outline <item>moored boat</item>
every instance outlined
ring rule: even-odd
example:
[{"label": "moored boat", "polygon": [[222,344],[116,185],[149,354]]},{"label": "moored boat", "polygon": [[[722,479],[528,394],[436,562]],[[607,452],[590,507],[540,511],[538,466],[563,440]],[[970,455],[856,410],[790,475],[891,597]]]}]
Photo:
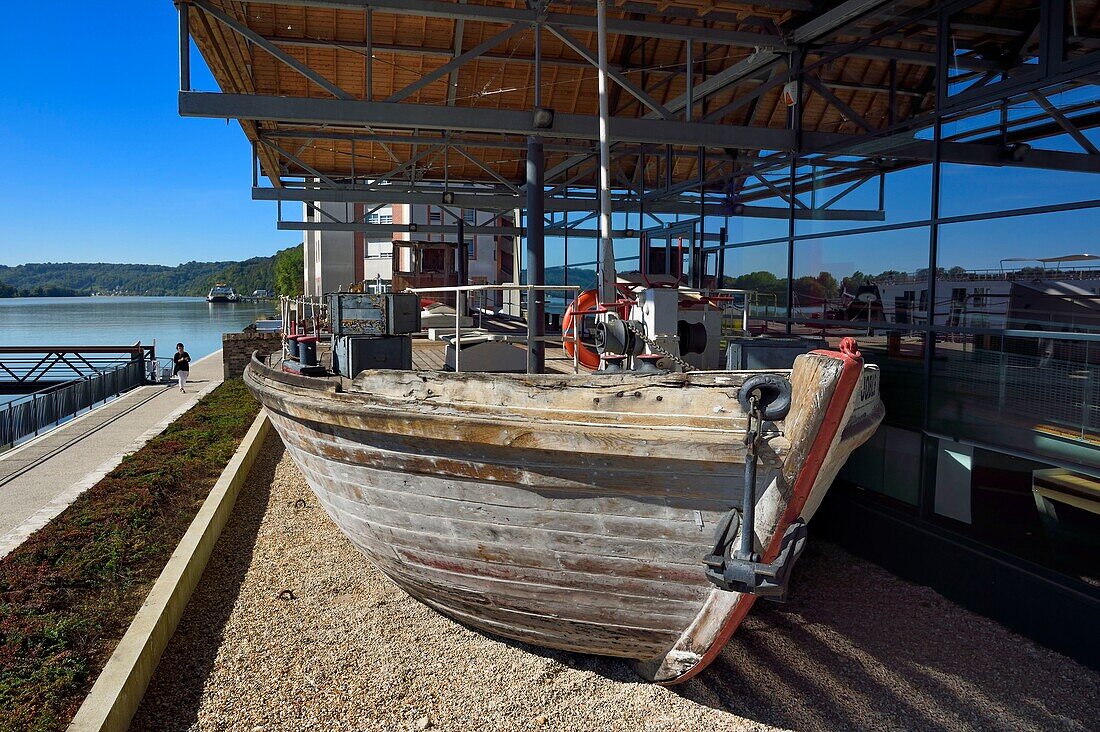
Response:
[{"label": "moored boat", "polygon": [[209,291],[206,299],[208,303],[228,303],[237,302],[239,297],[235,292],[232,287],[222,283],[217,283]]},{"label": "moored boat", "polygon": [[865,365],[850,340],[839,352],[817,351],[798,356],[791,371],[693,371],[686,373],[479,374],[420,371],[364,371],[354,377],[304,377],[284,370],[278,362],[253,358],[244,379],[264,405],[289,452],[332,519],[372,563],[415,598],[468,626],[535,645],[632,659],[644,678],[668,684],[690,678],[714,659],[758,597],[783,598],[792,562],[805,543],[805,527],[848,454],[871,435],[883,417],[876,367]]}]

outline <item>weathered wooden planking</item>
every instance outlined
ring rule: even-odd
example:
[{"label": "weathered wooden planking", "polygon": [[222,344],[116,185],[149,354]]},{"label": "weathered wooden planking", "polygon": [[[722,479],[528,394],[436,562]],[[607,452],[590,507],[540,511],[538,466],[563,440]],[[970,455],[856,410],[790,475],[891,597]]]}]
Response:
[{"label": "weathered wooden planking", "polygon": [[422,372],[392,372],[366,371],[352,381],[349,391],[365,393],[380,404],[396,404],[408,409],[413,402],[419,411],[458,409],[468,418],[484,413],[503,413],[509,419],[530,419],[538,414],[559,422],[593,425],[610,422],[636,427],[654,426],[701,427],[724,430],[745,428],[745,416],[736,395],[747,374],[739,372],[696,372],[655,376],[640,376],[632,373],[616,374],[543,375]]},{"label": "weathered wooden planking", "polygon": [[[368,439],[401,449],[379,448],[365,437],[359,442],[359,431],[325,427],[314,419],[305,423],[272,408],[273,419],[284,425],[287,443],[296,446],[303,455],[346,465],[398,473],[404,481],[414,476],[450,478],[488,486],[513,484],[530,488],[535,494],[569,492],[577,498],[594,495],[615,496],[673,507],[704,510],[724,507],[739,499],[743,473],[740,463],[719,463],[696,460],[658,459],[635,454],[576,454],[571,461],[554,460],[555,454],[548,451],[519,450],[473,442],[418,440],[387,435]],[[770,479],[779,456],[773,456],[759,467],[760,480]]]},{"label": "weathered wooden planking", "polygon": [[[553,647],[646,660],[649,678],[672,678],[694,667],[748,605],[737,594],[711,589],[699,561],[712,545],[714,526],[727,508],[740,503],[745,421],[735,396],[747,373],[594,376],[439,374],[367,371],[351,384],[289,377],[254,364],[246,375],[327,512],[369,559],[413,596],[461,621],[493,633]],[[759,475],[756,533],[759,547],[765,551],[782,531],[793,500],[805,501],[808,488],[793,492],[826,413],[849,420],[855,407],[846,403],[830,411],[844,367],[836,357],[802,356],[791,377],[794,403],[788,422],[771,425]],[[828,475],[869,432],[844,433],[838,430],[826,440],[833,450],[821,470]]]},{"label": "weathered wooden planking", "polygon": [[[598,466],[563,467],[560,463],[539,463],[534,459],[517,464],[502,459],[488,464],[471,458],[452,460],[374,450],[337,434],[327,439],[282,414],[275,414],[274,419],[287,421],[288,443],[298,449],[303,463],[317,462],[316,469],[330,475],[353,496],[359,483],[374,483],[383,488],[397,488],[417,479],[419,491],[441,498],[518,507],[617,515],[657,515],[678,521],[694,510],[724,510],[740,501],[743,488],[743,470],[697,462],[651,460],[653,472],[640,471],[640,462],[635,456],[605,456]],[[773,473],[763,466],[758,472],[760,486],[768,484]]]}]

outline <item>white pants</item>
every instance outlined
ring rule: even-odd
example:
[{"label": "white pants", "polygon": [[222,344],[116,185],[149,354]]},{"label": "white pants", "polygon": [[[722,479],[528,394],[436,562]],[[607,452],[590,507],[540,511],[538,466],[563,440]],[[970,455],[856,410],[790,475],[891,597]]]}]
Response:
[{"label": "white pants", "polygon": [[182,370],[177,372],[177,376],[180,390],[185,387],[188,376],[188,371]]}]

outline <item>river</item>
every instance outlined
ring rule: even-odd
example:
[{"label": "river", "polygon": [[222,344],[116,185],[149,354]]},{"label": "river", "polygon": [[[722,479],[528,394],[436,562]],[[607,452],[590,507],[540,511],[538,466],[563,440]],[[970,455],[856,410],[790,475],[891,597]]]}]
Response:
[{"label": "river", "polygon": [[22,298],[0,299],[0,345],[37,346],[72,345],[131,345],[138,341],[145,345],[155,343],[158,357],[169,357],[176,342],[183,342],[194,361],[220,348],[222,332],[238,332],[255,320],[277,312],[277,303],[271,301],[256,303],[208,303],[202,297],[74,297],[70,298]]}]

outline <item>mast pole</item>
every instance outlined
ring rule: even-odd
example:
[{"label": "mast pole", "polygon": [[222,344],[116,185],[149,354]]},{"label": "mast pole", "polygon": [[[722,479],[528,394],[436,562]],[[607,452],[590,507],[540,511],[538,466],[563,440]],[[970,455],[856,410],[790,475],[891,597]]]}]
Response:
[{"label": "mast pole", "polygon": [[615,263],[613,245],[611,234],[611,212],[608,80],[607,13],[606,0],[597,0],[598,68],[599,130],[600,171],[599,182],[599,198],[600,250],[598,263],[599,299],[601,303],[610,303],[617,300]]}]

